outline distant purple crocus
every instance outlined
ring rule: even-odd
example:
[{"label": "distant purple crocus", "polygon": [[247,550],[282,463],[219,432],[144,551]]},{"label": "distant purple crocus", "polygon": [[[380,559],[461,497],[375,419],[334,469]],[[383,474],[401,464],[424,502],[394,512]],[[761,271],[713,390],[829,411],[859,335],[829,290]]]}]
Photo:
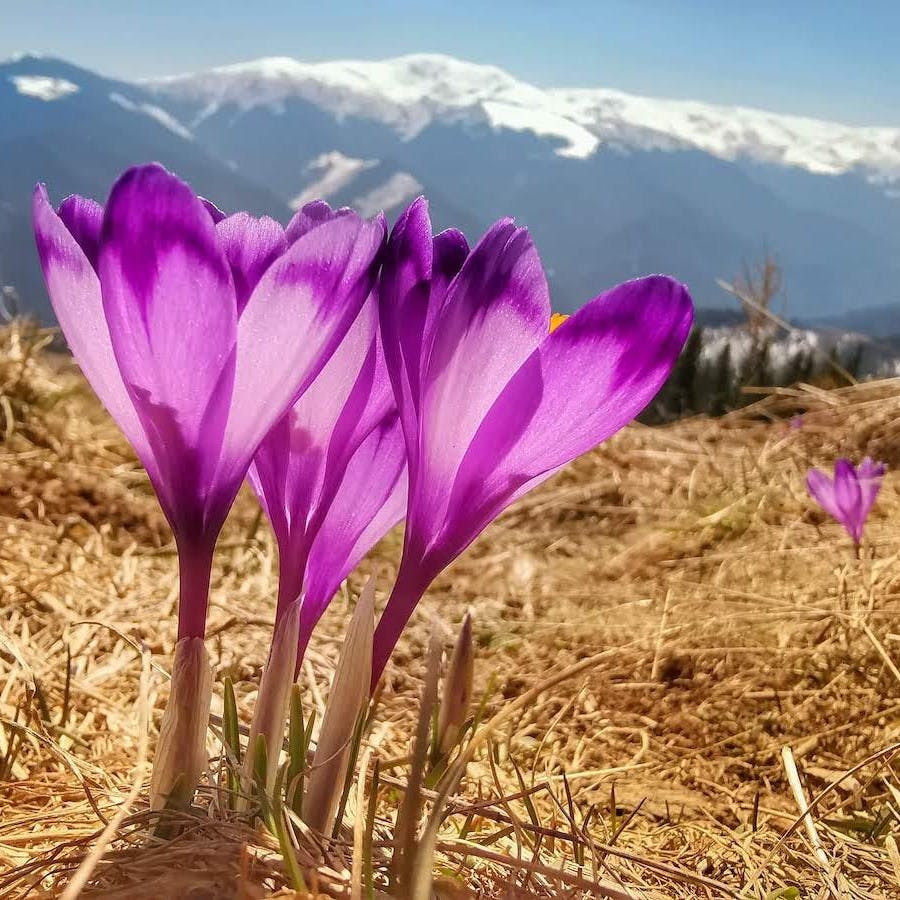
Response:
[{"label": "distant purple crocus", "polygon": [[74,356],[91,385],[131,443],[148,472],[178,545],[181,579],[179,637],[203,637],[211,559],[216,538],[257,448],[266,434],[318,374],[350,326],[371,290],[386,230],[382,219],[367,222],[349,213],[322,223],[301,210],[286,230],[275,221],[239,213],[227,217],[159,165],[129,169],[114,186],[105,209],[93,201],[72,195],[54,212],[42,184],[34,191],[33,214],[38,250],[54,311]]},{"label": "distant purple crocus", "polygon": [[879,491],[886,468],[885,463],[877,463],[867,456],[856,468],[849,459],[842,458],[835,461],[833,478],[814,468],[807,473],[807,485],[809,493],[818,504],[844,527],[858,549],[861,542],[865,524]]},{"label": "distant purple crocus", "polygon": [[279,588],[276,612],[276,630],[292,603],[300,602],[298,663],[314,626],[342,582],[374,544],[405,515],[406,506],[405,444],[378,334],[377,301],[371,295],[328,363],[294,407],[277,423],[259,447],[248,477],[273,527],[279,549]]},{"label": "distant purple crocus", "polygon": [[545,274],[528,232],[506,219],[494,224],[471,252],[461,232],[449,230],[433,237],[426,202],[419,198],[400,216],[390,238],[379,282],[380,317],[387,363],[405,434],[409,471],[409,495],[404,550],[395,586],[376,630],[372,686],[376,683],[407,620],[430,583],[506,507],[572,460],[616,433],[651,401],[671,370],[689,332],[694,310],[686,288],[668,277],[653,276],[622,284],[597,297],[550,332],[551,311]]}]

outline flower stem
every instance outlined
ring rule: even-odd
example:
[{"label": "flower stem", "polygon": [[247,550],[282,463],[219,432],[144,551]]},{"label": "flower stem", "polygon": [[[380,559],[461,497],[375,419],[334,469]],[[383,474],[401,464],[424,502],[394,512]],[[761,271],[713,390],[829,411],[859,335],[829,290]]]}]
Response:
[{"label": "flower stem", "polygon": [[189,638],[203,638],[205,634],[212,561],[215,544],[215,540],[204,540],[178,540],[179,580],[178,639]]},{"label": "flower stem", "polygon": [[401,634],[416,606],[424,594],[431,580],[425,573],[422,567],[408,563],[409,556],[404,555],[393,589],[375,631],[372,662],[371,690],[374,691]]}]

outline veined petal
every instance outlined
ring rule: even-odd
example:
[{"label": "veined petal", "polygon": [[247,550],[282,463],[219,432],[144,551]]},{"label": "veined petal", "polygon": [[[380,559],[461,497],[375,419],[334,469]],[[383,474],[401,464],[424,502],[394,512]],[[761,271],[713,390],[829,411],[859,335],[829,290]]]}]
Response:
[{"label": "veined petal", "polygon": [[408,619],[431,580],[460,553],[508,505],[570,461],[613,435],[645,407],[665,381],[689,333],[693,316],[691,300],[685,288],[668,277],[654,276],[621,285],[594,299],[551,334],[547,334],[549,314],[542,324],[544,339],[508,381],[481,422],[459,466],[446,511],[424,504],[414,511],[412,494],[409,516],[417,513],[431,533],[418,542],[412,521],[407,521],[407,540],[395,586],[377,627],[373,660],[373,686],[377,681]]},{"label": "veined petal", "polygon": [[430,300],[430,306],[435,312],[441,308],[449,285],[461,270],[470,252],[468,243],[463,233],[456,229],[447,229],[433,237],[433,255]]},{"label": "veined petal", "polygon": [[546,337],[550,311],[546,279],[536,251],[527,232],[506,219],[493,226],[470,254],[450,286],[435,319],[430,349],[423,372],[423,396],[420,426],[420,471],[416,473],[410,516],[410,530],[421,535],[431,524],[444,519],[451,491],[460,464],[485,415],[513,375]]},{"label": "veined petal", "polygon": [[278,222],[268,217],[256,218],[242,211],[221,220],[216,225],[217,235],[232,271],[238,316],[242,313],[252,292],[267,269],[288,247],[284,230]]},{"label": "veined petal", "polygon": [[385,231],[382,217],[367,222],[354,215],[344,215],[318,226],[299,238],[263,275],[238,322],[237,358],[233,394],[221,459],[215,480],[235,491],[263,438],[315,379],[355,319],[372,288]]},{"label": "veined petal", "polygon": [[393,411],[383,418],[358,447],[348,463],[339,487],[330,503],[312,544],[307,565],[301,621],[301,645],[305,641],[341,583],[378,541],[403,518],[406,506],[405,445],[397,412]]},{"label": "veined petal", "polygon": [[290,537],[290,522],[284,500],[288,478],[288,469],[290,462],[291,431],[290,412],[275,423],[261,444],[248,470],[247,479],[271,524],[277,541],[280,547],[286,547]]},{"label": "veined petal", "polygon": [[298,459],[305,471],[294,473],[296,484],[293,496],[293,509],[305,509],[310,515],[309,527],[315,528],[318,515],[327,507],[342,477],[348,461],[361,442],[395,405],[385,367],[377,327],[377,310],[374,296],[370,295],[343,339],[319,374],[295,405],[291,415],[293,428],[307,434],[307,443],[318,450],[316,467]]},{"label": "veined petal", "polygon": [[104,308],[114,351],[122,374],[165,478],[178,498],[176,518],[184,515],[187,507],[204,496],[210,471],[219,456],[233,380],[237,313],[230,267],[218,242],[210,214],[188,186],[156,164],[128,170],[114,186],[105,211],[99,259]]},{"label": "veined petal", "polygon": [[453,489],[446,540],[458,553],[506,506],[572,460],[611,437],[645,408],[666,380],[687,338],[693,318],[692,300],[684,286],[665,276],[651,276],[622,284],[595,298],[546,337],[497,398],[468,448]]},{"label": "veined petal", "polygon": [[[158,471],[142,425],[120,374],[103,309],[99,279],[84,251],[51,206],[44,185],[38,185],[33,196],[33,221],[38,252],[50,298],[59,324],[75,359],[104,406],[120,427],[154,480],[158,483]],[[82,204],[73,201],[67,205],[69,221],[78,223],[83,238],[93,228],[92,217],[95,212],[87,200]]]}]

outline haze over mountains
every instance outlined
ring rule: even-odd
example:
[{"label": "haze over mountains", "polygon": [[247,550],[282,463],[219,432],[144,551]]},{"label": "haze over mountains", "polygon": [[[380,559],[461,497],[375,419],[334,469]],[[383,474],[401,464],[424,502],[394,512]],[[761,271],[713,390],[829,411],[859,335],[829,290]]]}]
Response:
[{"label": "haze over mountains", "polygon": [[118,172],[136,162],[158,159],[228,210],[245,208],[286,220],[292,209],[317,196],[371,213],[383,207],[391,218],[419,192],[429,196],[436,226],[461,226],[473,241],[493,219],[510,214],[531,228],[548,272],[556,309],[572,309],[616,281],[660,270],[686,280],[701,307],[726,307],[730,301],[714,283],[770,249],[783,266],[788,315],[808,321],[850,316],[856,328],[877,321],[876,332],[896,332],[892,307],[900,303],[900,128],[861,128],[743,108],[637,97],[606,89],[541,89],[517,80],[499,69],[435,55],[414,55],[378,62],[303,63],[290,59],[269,59],[137,84],[108,79],[57,59],[24,56],[0,64],[0,284],[13,285],[27,308],[49,318],[31,238],[29,203],[34,182],[45,180],[55,201],[74,191],[103,199]]}]

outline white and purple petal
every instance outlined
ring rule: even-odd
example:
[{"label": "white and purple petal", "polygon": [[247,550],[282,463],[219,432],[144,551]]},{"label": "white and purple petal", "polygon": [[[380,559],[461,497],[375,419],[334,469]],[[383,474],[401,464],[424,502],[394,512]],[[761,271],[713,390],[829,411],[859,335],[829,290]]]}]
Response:
[{"label": "white and purple petal", "polygon": [[[113,349],[103,308],[99,278],[83,248],[51,206],[44,185],[38,185],[33,195],[33,219],[37,249],[54,312],[75,360],[103,404],[126,436],[157,486],[161,486],[158,469],[143,427],[123,381]],[[85,243],[99,228],[95,213],[101,208],[88,201],[69,200],[65,205],[68,219]]]},{"label": "white and purple petal", "polygon": [[617,286],[594,299],[547,336],[504,389],[483,420],[469,446],[455,482],[444,538],[456,554],[508,505],[563,466],[611,437],[641,412],[664,384],[687,338],[693,319],[692,302],[684,286],[666,276],[650,276]]},{"label": "white and purple petal", "polygon": [[[547,283],[537,253],[527,232],[505,219],[491,228],[469,255],[448,287],[436,317],[424,365],[420,421],[418,469],[411,494],[410,529],[421,535],[431,523],[440,523],[449,514],[448,504],[459,467],[484,417],[514,374],[532,354],[547,334],[550,311]],[[436,533],[430,532],[425,540],[434,540]]]}]

